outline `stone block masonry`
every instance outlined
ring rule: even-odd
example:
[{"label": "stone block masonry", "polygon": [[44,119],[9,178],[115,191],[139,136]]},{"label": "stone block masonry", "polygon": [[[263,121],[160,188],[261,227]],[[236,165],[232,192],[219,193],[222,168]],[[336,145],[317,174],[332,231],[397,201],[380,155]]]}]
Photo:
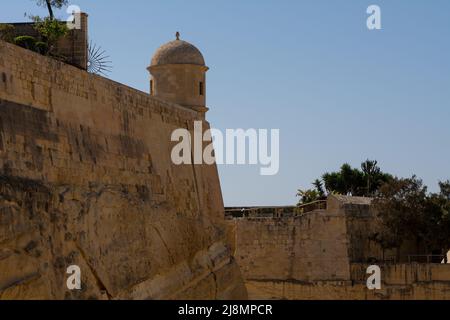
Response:
[{"label": "stone block masonry", "polygon": [[[298,215],[293,212],[282,217],[266,216],[245,217],[228,220],[228,233],[236,259],[242,271],[250,299],[289,299],[293,300],[322,299],[356,299],[360,300],[373,299],[450,299],[450,264],[387,263],[383,259],[388,253],[383,253],[380,248],[369,240],[370,230],[374,223],[371,199],[333,195],[328,198],[326,208]],[[368,290],[366,283],[368,277],[367,268],[373,264],[380,265],[382,290]],[[406,247],[405,252],[411,253],[412,248]],[[282,207],[274,210],[281,211]],[[373,259],[377,261],[368,262]]]},{"label": "stone block masonry", "polygon": [[327,215],[325,211],[316,211],[300,217],[288,218],[251,218],[234,220],[237,237],[234,245],[236,249],[235,256],[241,267],[245,279],[260,280],[272,279],[283,280],[294,279],[298,281],[341,280],[349,279],[349,262],[347,256],[347,242],[345,220],[342,216],[335,216]]},{"label": "stone block masonry", "polygon": [[[239,269],[231,255],[225,231],[223,203],[216,166],[174,166],[170,158],[171,147],[170,136],[175,128],[193,129],[193,120],[203,120],[200,114],[190,109],[158,100],[147,94],[7,43],[0,43],[0,299],[180,299],[205,299],[246,298],[246,292]],[[66,268],[74,263],[82,269],[82,290],[69,291],[66,286]],[[210,125],[203,119],[205,131]]]}]

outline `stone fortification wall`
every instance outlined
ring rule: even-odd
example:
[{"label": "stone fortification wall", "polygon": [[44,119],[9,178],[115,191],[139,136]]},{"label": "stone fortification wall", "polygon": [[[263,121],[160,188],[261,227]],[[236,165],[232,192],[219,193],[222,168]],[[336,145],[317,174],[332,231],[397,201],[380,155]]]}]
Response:
[{"label": "stone fortification wall", "polygon": [[[171,132],[179,127],[193,131],[193,121],[202,118],[197,112],[152,98],[147,94],[7,43],[0,41],[0,298],[78,298],[134,298],[138,299],[187,298],[242,298],[246,295],[239,269],[231,256],[225,233],[223,204],[216,166],[173,165],[170,156],[173,145],[170,141]],[[81,266],[83,290],[69,291],[66,286],[66,268],[71,265]],[[205,130],[210,126],[203,119]]]}]

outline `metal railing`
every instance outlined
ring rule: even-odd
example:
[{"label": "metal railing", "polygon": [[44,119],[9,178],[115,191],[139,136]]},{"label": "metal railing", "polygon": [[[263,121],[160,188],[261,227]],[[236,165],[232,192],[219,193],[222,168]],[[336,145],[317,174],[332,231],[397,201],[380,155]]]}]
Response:
[{"label": "metal railing", "polygon": [[327,208],[327,200],[320,200],[316,201],[298,206],[297,207],[299,212],[301,213],[305,213],[310,212],[316,210],[326,210]]},{"label": "metal railing", "polygon": [[228,218],[255,217],[293,217],[310,212],[317,210],[326,210],[327,206],[327,200],[320,200],[298,206],[291,206],[269,207],[231,207],[225,208],[225,216]]}]

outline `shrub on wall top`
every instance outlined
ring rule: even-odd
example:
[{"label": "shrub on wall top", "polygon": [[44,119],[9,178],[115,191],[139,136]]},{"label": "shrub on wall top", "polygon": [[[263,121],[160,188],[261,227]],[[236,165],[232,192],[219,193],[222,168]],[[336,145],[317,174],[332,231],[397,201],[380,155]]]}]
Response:
[{"label": "shrub on wall top", "polygon": [[34,37],[30,36],[19,36],[15,38],[14,39],[14,43],[19,46],[23,47],[23,48],[35,51],[36,40]]}]

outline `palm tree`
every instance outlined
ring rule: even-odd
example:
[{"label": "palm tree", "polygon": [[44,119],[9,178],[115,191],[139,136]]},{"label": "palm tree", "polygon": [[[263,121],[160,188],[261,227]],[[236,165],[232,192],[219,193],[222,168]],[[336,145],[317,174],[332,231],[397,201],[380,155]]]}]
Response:
[{"label": "palm tree", "polygon": [[379,175],[381,171],[379,167],[376,165],[378,164],[376,160],[367,160],[361,164],[361,168],[367,181],[366,180],[367,184],[366,186],[367,190],[367,196],[371,195],[371,184],[375,178],[375,177]]},{"label": "palm tree", "polygon": [[313,182],[313,185],[317,191],[320,198],[321,198],[325,197],[325,192],[323,188],[323,184],[321,180],[317,179]]},{"label": "palm tree", "polygon": [[320,197],[318,191],[314,189],[303,190],[299,189],[297,193],[297,197],[300,197],[300,202],[299,200],[298,206],[305,204],[311,203],[320,199]]}]

